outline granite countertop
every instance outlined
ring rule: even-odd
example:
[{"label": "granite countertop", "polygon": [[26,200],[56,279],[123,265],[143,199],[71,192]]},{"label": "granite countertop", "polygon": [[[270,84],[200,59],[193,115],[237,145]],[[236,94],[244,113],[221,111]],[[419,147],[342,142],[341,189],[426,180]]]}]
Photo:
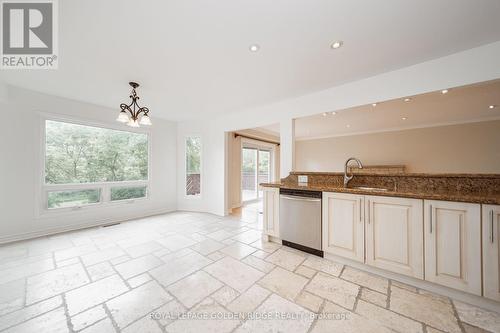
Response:
[{"label": "granite countertop", "polygon": [[420,191],[392,191],[394,190],[382,191],[366,190],[351,188],[346,188],[333,185],[314,185],[316,184],[300,185],[295,182],[273,182],[271,183],[262,183],[261,186],[266,187],[306,190],[314,191],[331,192],[346,193],[364,195],[384,196],[410,198],[449,201],[475,203],[500,205],[500,193],[494,194],[468,193],[462,193],[455,191],[434,191],[431,193]]},{"label": "granite countertop", "polygon": [[[500,179],[500,174],[476,173],[411,173],[407,172],[403,173],[399,172],[376,173],[364,172],[359,169],[355,168],[348,173],[350,174],[367,176],[388,177],[405,177],[428,178],[481,178],[496,179]],[[344,176],[344,172],[328,172],[306,171],[292,171],[289,175],[300,175],[323,176]]]}]

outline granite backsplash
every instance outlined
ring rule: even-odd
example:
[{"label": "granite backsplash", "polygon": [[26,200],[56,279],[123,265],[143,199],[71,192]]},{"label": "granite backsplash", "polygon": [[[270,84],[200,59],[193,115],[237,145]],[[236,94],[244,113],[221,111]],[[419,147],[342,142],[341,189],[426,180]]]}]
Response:
[{"label": "granite backsplash", "polygon": [[[384,175],[376,174],[357,174],[349,183],[349,187],[365,186],[385,188],[391,191],[401,192],[460,193],[470,195],[474,195],[478,194],[485,195],[500,195],[500,174],[411,174],[407,174],[388,174]],[[324,187],[343,187],[343,173],[292,172],[288,177],[282,179],[282,183],[297,183],[297,179],[298,175],[308,175],[308,185]]]}]

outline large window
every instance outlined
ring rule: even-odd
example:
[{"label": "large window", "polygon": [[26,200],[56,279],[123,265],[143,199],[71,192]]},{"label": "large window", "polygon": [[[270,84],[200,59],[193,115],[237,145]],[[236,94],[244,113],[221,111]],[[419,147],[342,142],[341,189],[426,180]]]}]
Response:
[{"label": "large window", "polygon": [[201,194],[201,137],[187,137],[185,145],[186,149],[186,196],[196,196]]},{"label": "large window", "polygon": [[148,134],[138,133],[50,120],[45,120],[45,152],[44,199],[47,209],[68,208],[79,207],[107,202],[143,198],[147,196],[148,174]]}]

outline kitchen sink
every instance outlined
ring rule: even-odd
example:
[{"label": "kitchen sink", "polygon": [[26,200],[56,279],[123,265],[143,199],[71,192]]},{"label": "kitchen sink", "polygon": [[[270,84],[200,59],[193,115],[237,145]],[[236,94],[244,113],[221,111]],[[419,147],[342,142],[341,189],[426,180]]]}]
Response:
[{"label": "kitchen sink", "polygon": [[385,192],[389,190],[385,188],[367,187],[359,186],[357,187],[352,187],[355,189],[367,191],[381,192]]}]

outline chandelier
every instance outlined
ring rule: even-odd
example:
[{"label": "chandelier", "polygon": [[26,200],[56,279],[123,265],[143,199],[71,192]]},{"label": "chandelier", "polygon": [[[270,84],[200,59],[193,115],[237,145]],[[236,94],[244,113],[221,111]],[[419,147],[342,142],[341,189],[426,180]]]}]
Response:
[{"label": "chandelier", "polygon": [[150,110],[146,107],[140,107],[137,102],[139,99],[135,89],[140,85],[135,82],[129,82],[129,85],[133,88],[130,97],[133,101],[128,105],[124,103],[120,104],[121,110],[116,120],[119,122],[124,123],[131,127],[140,127],[140,125],[144,125],[148,126],[152,124],[151,120],[148,114]]}]

